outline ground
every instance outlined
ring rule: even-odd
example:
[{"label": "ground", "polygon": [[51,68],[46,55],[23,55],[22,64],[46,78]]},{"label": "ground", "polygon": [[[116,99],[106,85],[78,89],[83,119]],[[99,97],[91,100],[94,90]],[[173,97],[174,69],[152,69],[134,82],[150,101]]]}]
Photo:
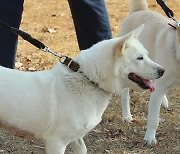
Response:
[{"label": "ground", "polygon": [[[142,142],[146,127],[147,110],[149,98],[149,91],[131,90],[131,110],[134,120],[132,123],[123,122],[121,118],[121,102],[119,97],[113,97],[112,101],[103,116],[102,122],[92,131],[86,135],[85,140],[89,154],[102,154],[104,153],[117,154],[179,154],[180,152],[180,87],[174,86],[168,94],[170,105],[168,109],[162,108],[161,112],[161,116],[164,120],[164,122],[160,124],[157,134],[158,144],[154,147],[144,147]],[[21,28],[43,42],[53,50],[59,53],[73,57],[77,55],[79,51],[73,24],[68,4],[66,0],[34,0],[36,1],[29,0],[25,0],[24,13]],[[58,61],[59,59],[47,53],[44,53],[20,38],[17,54],[16,67],[19,69],[27,71],[33,71],[49,69],[53,67]],[[5,154],[44,154],[44,147],[43,143],[35,141],[29,141],[17,138],[10,135],[5,130],[0,130],[0,153]],[[122,20],[128,13],[129,0],[126,1],[122,0],[105,0],[106,2],[113,34],[113,37],[117,35]],[[179,0],[166,0],[167,4],[174,12],[176,18],[180,19],[179,9],[180,5]],[[148,0],[151,9],[160,13],[165,14],[157,4],[153,1]],[[68,148],[67,153],[72,153],[70,148]]]}]

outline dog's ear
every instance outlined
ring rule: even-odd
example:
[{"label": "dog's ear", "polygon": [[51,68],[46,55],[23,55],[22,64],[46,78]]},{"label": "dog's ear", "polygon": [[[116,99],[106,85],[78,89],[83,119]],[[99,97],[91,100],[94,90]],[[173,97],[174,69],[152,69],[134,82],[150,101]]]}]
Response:
[{"label": "dog's ear", "polygon": [[119,51],[123,52],[123,48],[125,48],[127,44],[126,45],[126,40],[132,37],[133,38],[137,39],[141,33],[144,27],[144,24],[142,24],[142,25],[135,29],[129,33],[121,37],[120,38],[119,42],[118,43],[118,51]]},{"label": "dog's ear", "polygon": [[117,54],[121,56],[123,52],[126,45],[126,40],[128,40],[132,35],[132,33],[129,33],[119,38],[118,42],[116,46],[116,52],[119,53]]},{"label": "dog's ear", "polygon": [[144,24],[142,24],[142,25],[138,27],[132,31],[132,37],[137,39],[141,33],[144,27]]}]

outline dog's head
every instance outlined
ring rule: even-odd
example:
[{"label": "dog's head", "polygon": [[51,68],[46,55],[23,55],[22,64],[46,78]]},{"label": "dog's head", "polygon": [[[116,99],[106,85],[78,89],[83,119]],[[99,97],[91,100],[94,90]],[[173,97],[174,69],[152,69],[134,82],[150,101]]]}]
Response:
[{"label": "dog's head", "polygon": [[119,75],[124,79],[124,83],[128,86],[137,85],[142,88],[145,89],[150,89],[151,92],[154,91],[154,87],[152,86],[151,81],[160,78],[164,73],[164,68],[151,60],[148,56],[148,52],[138,40],[138,37],[142,30],[144,26],[144,24],[136,29],[132,32],[126,35],[121,37],[121,39],[117,45],[117,50],[120,54],[119,59]]},{"label": "dog's head", "polygon": [[148,56],[148,52],[143,46],[137,39],[142,30],[144,26],[143,25],[136,29],[132,32],[126,35],[119,38],[115,38],[108,40],[103,41],[96,44],[89,49],[80,52],[80,54],[76,60],[80,64],[81,70],[92,82],[98,83],[99,87],[111,93],[120,94],[123,88],[135,85],[144,89],[149,89],[152,91],[154,90],[151,84],[150,80],[154,80],[159,78],[163,75],[164,71],[163,67],[150,60]]}]

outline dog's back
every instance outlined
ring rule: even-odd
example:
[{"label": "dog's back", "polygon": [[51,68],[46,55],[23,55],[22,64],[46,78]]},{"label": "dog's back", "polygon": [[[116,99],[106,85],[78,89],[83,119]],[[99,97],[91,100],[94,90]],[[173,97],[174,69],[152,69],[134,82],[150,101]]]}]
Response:
[{"label": "dog's back", "polygon": [[[151,31],[151,32],[153,31],[157,33],[159,31],[165,26],[167,26],[167,25],[169,21],[162,15],[156,12],[149,10],[148,5],[146,1],[147,0],[131,0],[130,6],[129,15],[123,20],[121,29],[119,35],[120,36],[121,36],[127,33],[133,29],[137,27],[142,24],[145,24],[145,29],[142,31],[145,32],[147,32],[148,27]],[[145,33],[142,33],[142,34],[143,35]]]},{"label": "dog's back", "polygon": [[[172,28],[169,26],[168,25],[168,20],[162,15],[156,12],[150,11],[148,8],[148,6],[146,0],[131,0],[129,15],[123,20],[121,30],[120,28],[119,36],[125,35],[127,33],[133,29],[137,27],[142,24],[145,24],[145,28],[144,28],[142,33],[139,38],[140,42],[144,45],[144,47],[150,51],[150,56],[153,60],[154,58],[155,50],[157,42],[160,44],[163,43],[158,41],[157,40],[160,35],[159,34],[163,31],[161,30],[169,31],[167,30]],[[175,33],[173,34],[166,34],[169,35],[174,35]],[[166,37],[168,36],[164,36],[162,37]],[[175,38],[176,37],[172,38],[175,39]]]}]

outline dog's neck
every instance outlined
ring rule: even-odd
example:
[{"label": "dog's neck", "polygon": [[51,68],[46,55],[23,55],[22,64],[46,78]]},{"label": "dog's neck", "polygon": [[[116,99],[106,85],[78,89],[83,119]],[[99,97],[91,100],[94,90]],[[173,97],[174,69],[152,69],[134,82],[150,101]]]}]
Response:
[{"label": "dog's neck", "polygon": [[111,53],[108,56],[106,53],[106,57],[103,57],[103,53],[100,57],[98,54],[94,53],[91,54],[90,52],[97,52],[95,51],[82,51],[84,52],[74,59],[80,66],[80,71],[83,76],[92,84],[94,85],[101,90],[107,93],[116,94],[123,89],[122,86],[123,85],[116,85],[120,83],[118,82],[115,82],[115,80],[117,81],[117,79],[115,79],[114,73],[114,66],[113,59]]},{"label": "dog's neck", "polygon": [[106,93],[111,93],[107,91],[105,91],[102,87],[101,89],[98,83],[91,80],[86,74],[79,70],[82,69],[79,67],[81,67],[76,61],[71,58],[66,56],[64,60],[65,61],[59,61],[71,70],[71,71],[80,73],[81,74],[85,77],[83,78],[86,78],[88,81],[89,82],[94,86],[95,86]]},{"label": "dog's neck", "polygon": [[84,78],[86,78],[87,81],[94,86],[105,93],[110,94],[112,93],[104,89],[99,86],[99,83],[95,82],[91,80],[90,79],[89,77],[85,75],[82,71],[80,71],[78,72],[82,74]]}]

